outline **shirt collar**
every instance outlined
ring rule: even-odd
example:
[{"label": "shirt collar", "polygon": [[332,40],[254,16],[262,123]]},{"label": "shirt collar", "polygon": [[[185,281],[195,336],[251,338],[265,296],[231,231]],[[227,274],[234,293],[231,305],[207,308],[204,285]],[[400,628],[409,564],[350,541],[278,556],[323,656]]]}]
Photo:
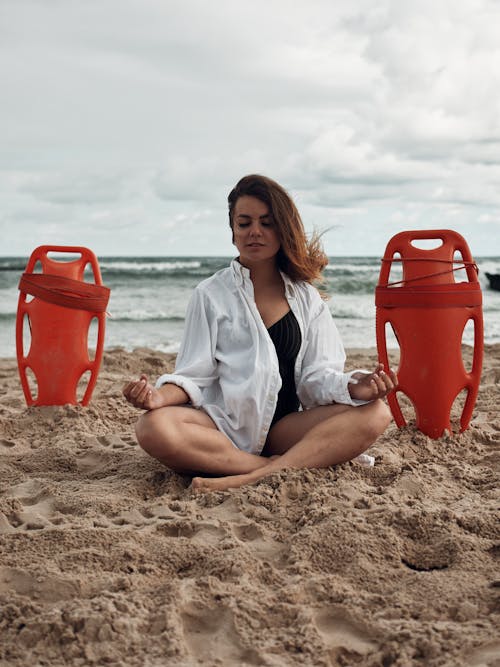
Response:
[{"label": "shirt collar", "polygon": [[281,271],[280,272],[284,283],[285,289],[285,293],[287,297],[294,297],[294,284],[293,282],[288,275]]},{"label": "shirt collar", "polygon": [[231,267],[235,281],[238,286],[241,286],[246,280],[250,280],[250,270],[242,265],[236,258],[231,261]]},{"label": "shirt collar", "polygon": [[[236,284],[240,286],[250,280],[250,270],[239,262],[237,258],[236,258],[231,261],[231,267]],[[293,297],[294,295],[293,282],[288,275],[281,271],[280,271],[285,287],[285,292],[288,297]]]}]

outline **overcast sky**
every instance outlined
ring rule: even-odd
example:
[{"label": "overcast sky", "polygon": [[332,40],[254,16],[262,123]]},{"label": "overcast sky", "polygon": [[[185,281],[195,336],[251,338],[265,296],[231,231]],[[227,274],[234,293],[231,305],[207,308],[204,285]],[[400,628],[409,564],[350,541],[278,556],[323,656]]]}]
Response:
[{"label": "overcast sky", "polygon": [[330,255],[380,255],[391,236],[404,229],[453,228],[464,235],[474,255],[500,255],[500,2],[496,0],[251,0],[0,0],[0,255],[27,255],[39,244],[85,245],[100,255],[233,255],[227,223],[227,193],[242,175],[258,171],[280,181],[294,197],[308,230],[330,228],[323,241]]}]

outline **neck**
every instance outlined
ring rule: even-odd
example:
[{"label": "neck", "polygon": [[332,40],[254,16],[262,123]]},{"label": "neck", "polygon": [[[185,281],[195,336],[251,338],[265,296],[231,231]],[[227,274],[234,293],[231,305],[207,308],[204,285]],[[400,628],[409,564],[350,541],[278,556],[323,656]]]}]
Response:
[{"label": "neck", "polygon": [[281,277],[275,258],[270,258],[269,260],[265,260],[261,262],[241,262],[241,258],[239,260],[241,264],[250,270],[250,277],[255,287],[262,285],[269,285],[276,281],[281,281]]}]

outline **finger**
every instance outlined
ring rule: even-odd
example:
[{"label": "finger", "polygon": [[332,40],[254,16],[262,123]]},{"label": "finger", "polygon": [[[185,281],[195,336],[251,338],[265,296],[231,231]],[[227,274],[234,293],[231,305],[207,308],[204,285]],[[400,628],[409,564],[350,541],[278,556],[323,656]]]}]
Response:
[{"label": "finger", "polygon": [[385,377],[387,378],[386,381],[384,383],[384,388],[382,393],[383,395],[384,396],[393,391],[394,387],[392,381],[388,379],[388,376]]},{"label": "finger", "polygon": [[133,400],[127,392],[123,392],[123,395],[126,401],[133,404]]},{"label": "finger", "polygon": [[135,395],[132,393],[134,388],[136,385],[134,382],[131,388],[130,387],[125,391],[123,393],[127,401],[128,401],[133,404],[134,404],[135,399]]},{"label": "finger", "polygon": [[134,387],[131,389],[130,394],[132,398],[137,399],[137,398],[143,390],[146,385],[146,384],[145,380],[139,380],[134,383]]},{"label": "finger", "polygon": [[393,388],[392,379],[382,370],[379,375],[374,375],[375,390],[378,398],[382,398],[386,396]]},{"label": "finger", "polygon": [[388,375],[384,370],[380,370],[379,377],[382,382],[386,388],[391,387],[392,389],[392,380],[389,373]]},{"label": "finger", "polygon": [[147,395],[144,401],[143,405],[144,409],[149,410],[153,408],[152,404],[153,392],[154,391],[150,390]]},{"label": "finger", "polygon": [[387,393],[388,393],[394,390],[398,383],[397,375],[396,374],[393,369],[390,369],[388,374],[383,373],[384,380],[386,385],[386,389]]},{"label": "finger", "polygon": [[122,389],[122,393],[127,396],[134,385],[135,383],[135,379],[134,381],[130,381],[125,384]]},{"label": "finger", "polygon": [[151,394],[152,387],[150,385],[146,384],[146,385],[137,397],[136,401],[144,405],[144,403],[147,398],[149,394]]},{"label": "finger", "polygon": [[385,374],[380,375],[376,374],[372,377],[373,384],[378,395],[385,394],[386,390],[385,379]]},{"label": "finger", "polygon": [[393,383],[393,384],[395,388],[398,384],[398,377],[396,373],[393,369],[390,369],[390,373],[389,374]]}]

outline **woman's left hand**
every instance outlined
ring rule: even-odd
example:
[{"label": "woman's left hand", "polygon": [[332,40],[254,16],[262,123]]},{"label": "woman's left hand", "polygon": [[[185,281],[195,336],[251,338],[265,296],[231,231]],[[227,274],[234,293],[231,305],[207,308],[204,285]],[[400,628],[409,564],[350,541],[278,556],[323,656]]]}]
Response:
[{"label": "woman's left hand", "polygon": [[350,382],[348,385],[349,392],[352,398],[358,400],[371,401],[383,398],[397,387],[398,382],[396,373],[391,369],[385,373],[383,364],[378,363],[373,373],[358,372],[353,374],[352,378],[358,381],[355,383]]}]

